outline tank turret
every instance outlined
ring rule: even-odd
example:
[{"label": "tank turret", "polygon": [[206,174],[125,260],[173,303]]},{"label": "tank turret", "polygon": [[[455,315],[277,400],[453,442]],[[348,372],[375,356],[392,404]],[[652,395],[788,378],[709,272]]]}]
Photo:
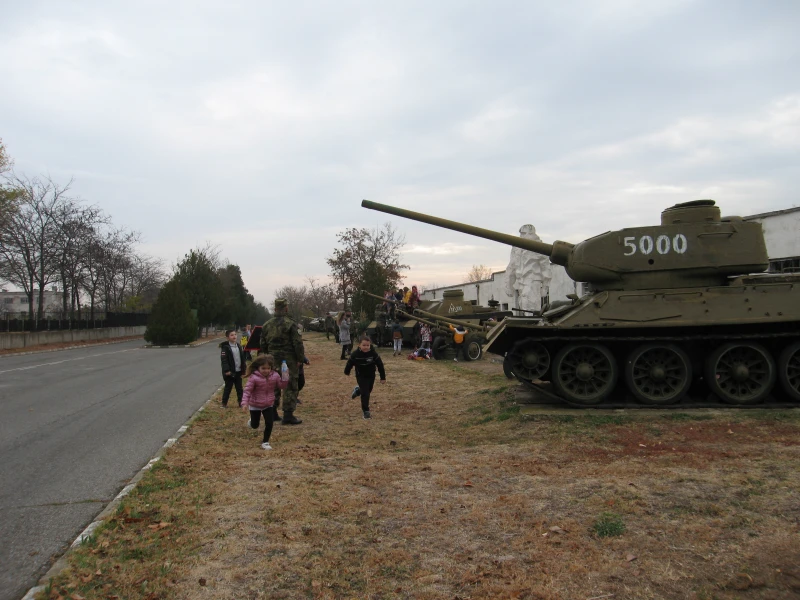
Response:
[{"label": "tank turret", "polygon": [[761,223],[747,222],[735,217],[721,218],[719,209],[712,200],[700,200],[679,204],[662,211],[661,225],[630,228],[604,233],[576,244],[560,241],[548,244],[373,202],[364,199],[363,207],[488,239],[548,256],[552,263],[563,266],[573,280],[590,283],[595,290],[638,290],[723,285],[729,277],[765,271],[769,263]]}]

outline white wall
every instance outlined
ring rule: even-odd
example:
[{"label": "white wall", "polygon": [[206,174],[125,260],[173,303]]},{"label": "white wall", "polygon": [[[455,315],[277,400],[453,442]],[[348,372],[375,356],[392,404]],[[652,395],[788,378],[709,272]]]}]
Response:
[{"label": "white wall", "polygon": [[146,330],[146,326],[133,326],[129,327],[123,327],[88,329],[81,329],[52,331],[0,333],[0,349],[13,349],[55,343],[74,342],[125,337],[142,336]]},{"label": "white wall", "polygon": [[[444,290],[463,289],[465,300],[477,300],[479,305],[488,306],[489,300],[495,300],[501,303],[501,310],[509,310],[517,305],[516,300],[506,294],[505,288],[506,278],[506,271],[494,272],[490,279],[480,281],[455,284],[425,291],[420,297],[424,300],[441,299]],[[576,290],[576,283],[568,277],[564,268],[557,265],[552,265],[552,279],[548,287],[550,300],[565,300],[568,294],[576,293],[580,294],[581,290]],[[537,306],[538,310],[542,306]]]},{"label": "white wall", "polygon": [[769,258],[774,259],[800,257],[800,208],[793,210],[780,211],[776,213],[768,213],[764,215],[755,215],[751,217],[745,217],[746,220],[760,222],[763,228]]}]

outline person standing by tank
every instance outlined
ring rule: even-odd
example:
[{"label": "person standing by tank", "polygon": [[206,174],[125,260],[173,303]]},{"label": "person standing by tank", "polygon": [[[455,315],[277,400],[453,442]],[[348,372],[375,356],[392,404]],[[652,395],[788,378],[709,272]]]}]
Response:
[{"label": "person standing by tank", "polygon": [[391,327],[392,336],[393,344],[393,356],[399,356],[402,352],[403,332],[403,328],[398,321],[394,321]]},{"label": "person standing by tank", "polygon": [[339,329],[339,341],[342,347],[340,360],[345,360],[350,353],[352,348],[351,336],[352,314],[350,311],[346,311],[338,323]]},{"label": "person standing by tank", "polygon": [[431,330],[429,325],[425,323],[421,323],[420,329],[421,347],[427,350],[431,350],[432,335]]},{"label": "person standing by tank", "polygon": [[[266,322],[263,327],[260,339],[260,353],[273,355],[276,367],[280,370],[283,360],[287,364],[289,375],[289,383],[285,391],[281,394],[284,413],[281,423],[285,425],[296,425],[303,422],[294,415],[297,404],[298,382],[299,368],[305,357],[305,353],[302,339],[296,324],[288,315],[288,301],[283,298],[277,298],[274,304],[274,310],[275,316]],[[277,409],[281,399],[276,398],[274,415],[278,416]]]},{"label": "person standing by tank", "polygon": [[407,304],[412,311],[419,306],[421,301],[420,298],[417,286],[413,285],[409,296],[409,300]]},{"label": "person standing by tank", "polygon": [[462,325],[453,326],[451,323],[449,327],[453,334],[453,338],[455,351],[455,356],[454,361],[458,362],[459,355],[465,356],[464,343],[466,335],[469,331]]}]

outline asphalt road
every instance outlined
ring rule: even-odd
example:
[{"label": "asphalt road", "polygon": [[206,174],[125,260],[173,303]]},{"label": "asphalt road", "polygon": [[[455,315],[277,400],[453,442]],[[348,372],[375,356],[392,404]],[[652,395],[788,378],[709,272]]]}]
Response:
[{"label": "asphalt road", "polygon": [[47,353],[0,358],[0,600],[19,600],[49,568],[53,558],[61,554],[85,527],[222,383],[217,342],[186,349],[143,349],[141,340],[130,342]]}]

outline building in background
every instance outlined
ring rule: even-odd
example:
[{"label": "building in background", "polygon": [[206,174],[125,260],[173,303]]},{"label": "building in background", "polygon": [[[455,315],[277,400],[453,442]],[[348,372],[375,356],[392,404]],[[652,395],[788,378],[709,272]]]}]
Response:
[{"label": "building in background", "polygon": [[[0,289],[0,314],[5,318],[19,318],[22,312],[27,314],[29,306],[29,297],[25,292],[19,291],[9,291],[6,289]],[[44,291],[43,301],[44,307],[45,316],[61,312],[62,307],[62,293],[54,286],[52,289]],[[33,308],[34,312],[38,311],[39,301],[39,291],[34,289],[33,296]]]},{"label": "building in background", "polygon": [[800,207],[791,208],[744,217],[744,220],[760,222],[763,226],[768,255],[770,259],[769,271],[777,273],[800,273]]},{"label": "building in background", "polygon": [[[763,228],[768,254],[770,260],[769,271],[777,273],[800,272],[800,206],[787,209],[743,217],[744,220],[761,222]],[[490,300],[499,301],[501,310],[512,310],[518,307],[515,299],[506,293],[506,270],[493,273],[489,279],[427,289],[421,295],[422,300],[432,300],[441,298],[444,291],[458,289],[463,290],[465,300],[470,300],[487,307]],[[581,296],[589,291],[588,285],[580,282],[576,282],[568,277],[564,268],[557,265],[551,265],[552,277],[548,284],[544,286],[538,308],[551,301],[566,300],[569,293]]]}]

